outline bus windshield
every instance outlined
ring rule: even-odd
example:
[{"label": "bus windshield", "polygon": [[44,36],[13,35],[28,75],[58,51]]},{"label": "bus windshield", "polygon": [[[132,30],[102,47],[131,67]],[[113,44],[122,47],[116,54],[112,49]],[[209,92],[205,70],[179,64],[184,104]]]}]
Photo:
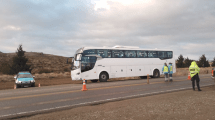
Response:
[{"label": "bus windshield", "polygon": [[83,72],[93,69],[97,59],[95,56],[82,56],[81,61],[81,72]]}]

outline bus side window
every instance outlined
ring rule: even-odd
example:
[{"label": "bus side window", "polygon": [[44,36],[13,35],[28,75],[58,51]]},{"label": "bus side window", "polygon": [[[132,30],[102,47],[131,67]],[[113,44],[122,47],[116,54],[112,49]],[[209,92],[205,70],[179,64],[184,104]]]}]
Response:
[{"label": "bus side window", "polygon": [[126,50],[125,53],[125,57],[128,58],[136,58],[136,51],[128,50]]},{"label": "bus side window", "polygon": [[137,58],[147,58],[147,51],[142,51],[138,50],[137,53]]},{"label": "bus side window", "polygon": [[173,57],[172,52],[173,51],[167,51],[166,53],[168,58],[172,58]]},{"label": "bus side window", "polygon": [[148,57],[151,58],[153,57],[152,51],[148,51]]},{"label": "bus side window", "polygon": [[124,58],[124,51],[120,50],[112,50],[112,58]]},{"label": "bus side window", "polygon": [[100,57],[105,58],[105,51],[103,50],[97,50],[97,55],[102,56]]},{"label": "bus side window", "polygon": [[151,58],[158,58],[157,51],[148,51],[148,57]]},{"label": "bus side window", "polygon": [[111,50],[107,50],[107,58],[111,58]]},{"label": "bus side window", "polygon": [[161,58],[166,58],[167,56],[166,57],[166,52],[162,51],[159,51],[158,53],[158,57]]},{"label": "bus side window", "polygon": [[104,49],[102,50],[97,50],[97,55],[101,56],[103,58],[111,58],[111,51],[109,50]]},{"label": "bus side window", "polygon": [[172,51],[159,51],[158,54],[159,59],[160,58],[171,59],[172,57]]},{"label": "bus side window", "polygon": [[93,49],[91,50],[85,50],[83,53],[84,57],[86,55],[96,54],[97,51]]}]

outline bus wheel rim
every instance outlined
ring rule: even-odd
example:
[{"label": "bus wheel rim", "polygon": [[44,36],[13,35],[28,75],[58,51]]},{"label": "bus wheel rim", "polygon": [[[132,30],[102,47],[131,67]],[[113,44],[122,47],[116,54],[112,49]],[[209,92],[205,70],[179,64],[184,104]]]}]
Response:
[{"label": "bus wheel rim", "polygon": [[102,79],[106,79],[106,75],[102,75],[102,77],[101,75]]}]

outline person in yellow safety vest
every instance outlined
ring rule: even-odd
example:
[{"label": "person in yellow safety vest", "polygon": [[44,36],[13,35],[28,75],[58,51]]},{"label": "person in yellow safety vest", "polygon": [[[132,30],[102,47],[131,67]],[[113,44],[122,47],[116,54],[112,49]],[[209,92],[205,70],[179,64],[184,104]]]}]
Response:
[{"label": "person in yellow safety vest", "polygon": [[167,64],[165,62],[164,65],[162,69],[163,74],[164,72],[165,78],[165,82],[168,82],[168,70],[169,72]]},{"label": "person in yellow safety vest", "polygon": [[196,63],[197,62],[193,61],[190,66],[189,69],[192,83],[193,90],[195,90],[195,80],[197,85],[198,91],[203,91],[200,89],[199,82],[200,82],[199,75],[200,69]]},{"label": "person in yellow safety vest", "polygon": [[169,75],[170,81],[171,83],[173,81],[172,77],[173,71],[173,67],[171,62],[170,62],[168,67],[169,71]]}]

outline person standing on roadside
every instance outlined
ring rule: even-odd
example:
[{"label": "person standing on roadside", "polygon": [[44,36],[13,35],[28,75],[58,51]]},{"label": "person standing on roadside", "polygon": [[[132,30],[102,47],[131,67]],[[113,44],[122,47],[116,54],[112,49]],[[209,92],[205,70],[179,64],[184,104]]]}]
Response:
[{"label": "person standing on roadside", "polygon": [[168,67],[169,73],[170,82],[174,81],[173,80],[172,78],[173,70],[172,63],[170,62]]},{"label": "person standing on roadside", "polygon": [[163,74],[164,72],[165,78],[165,82],[168,82],[168,70],[169,72],[167,64],[165,62],[164,65],[162,69]]},{"label": "person standing on roadside", "polygon": [[200,82],[199,75],[200,69],[196,63],[197,62],[193,61],[190,66],[189,69],[192,83],[193,90],[195,90],[195,80],[197,85],[198,91],[203,91],[200,89],[199,82]]}]

